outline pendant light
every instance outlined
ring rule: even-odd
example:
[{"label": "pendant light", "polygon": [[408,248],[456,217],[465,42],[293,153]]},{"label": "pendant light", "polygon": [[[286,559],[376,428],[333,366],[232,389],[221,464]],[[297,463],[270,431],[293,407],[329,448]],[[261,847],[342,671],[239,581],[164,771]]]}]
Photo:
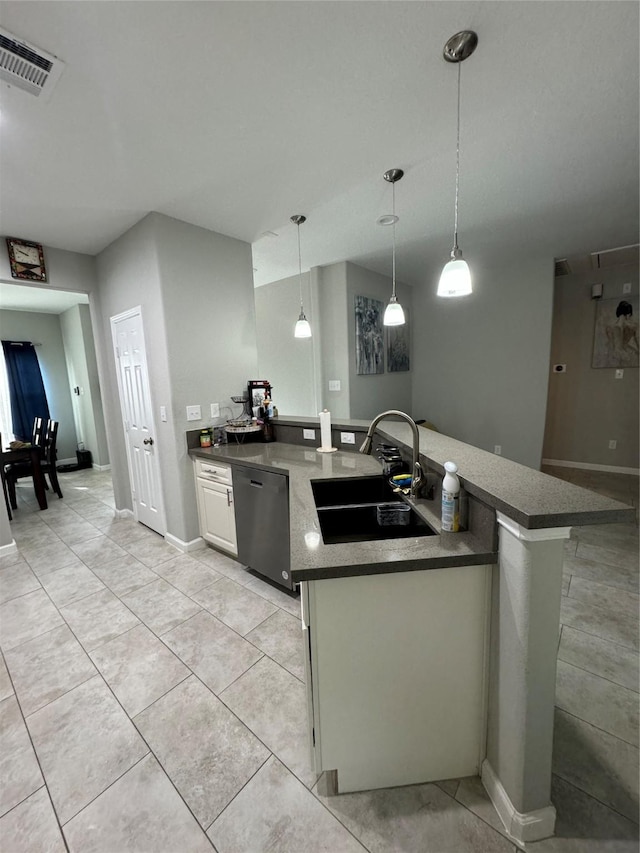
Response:
[{"label": "pendant light", "polygon": [[478,38],[476,33],[472,31],[461,31],[450,38],[445,45],[443,52],[444,59],[448,62],[458,64],[457,102],[456,178],[455,189],[454,224],[454,241],[450,259],[443,269],[438,285],[437,296],[452,297],[469,295],[472,291],[471,275],[468,265],[464,259],[458,245],[458,216],[460,129],[460,81],[461,63],[473,53],[478,43]]},{"label": "pendant light", "polygon": [[305,315],[303,306],[302,283],[301,251],[300,248],[300,225],[306,221],[305,215],[295,215],[289,218],[297,227],[299,270],[300,306],[300,315],[295,325],[294,334],[295,338],[310,338],[312,335],[310,324]]},{"label": "pendant light", "polygon": [[393,208],[391,217],[383,217],[378,221],[382,224],[391,224],[393,229],[392,236],[392,294],[389,302],[385,310],[383,321],[383,325],[388,326],[397,326],[405,324],[405,316],[401,304],[397,301],[396,292],[396,237],[395,226],[398,219],[395,212],[395,183],[403,177],[404,173],[401,169],[394,168],[387,171],[383,176],[386,181],[392,184],[392,190]]}]

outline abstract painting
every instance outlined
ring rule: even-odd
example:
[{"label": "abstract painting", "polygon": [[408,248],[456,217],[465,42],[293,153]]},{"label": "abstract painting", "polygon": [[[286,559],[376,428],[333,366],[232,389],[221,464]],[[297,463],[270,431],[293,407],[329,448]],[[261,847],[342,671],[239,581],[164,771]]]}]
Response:
[{"label": "abstract painting", "polygon": [[592,368],[630,368],[639,366],[639,337],[638,314],[639,296],[625,295],[624,299],[608,299],[597,302],[592,364]]},{"label": "abstract painting", "polygon": [[408,310],[404,307],[405,321],[404,325],[398,326],[392,326],[387,328],[387,372],[401,372],[410,370],[410,352],[409,317]]},{"label": "abstract painting", "polygon": [[356,350],[356,373],[360,375],[380,374],[384,373],[384,354],[383,317],[384,305],[381,301],[361,296],[355,296]]}]

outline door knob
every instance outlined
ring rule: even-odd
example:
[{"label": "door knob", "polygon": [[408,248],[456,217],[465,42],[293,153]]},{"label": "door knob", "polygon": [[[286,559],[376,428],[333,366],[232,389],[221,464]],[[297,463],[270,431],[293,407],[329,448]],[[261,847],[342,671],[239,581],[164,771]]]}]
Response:
[{"label": "door knob", "polygon": [[143,444],[146,445],[152,445],[155,443],[154,442],[153,438],[146,438],[143,440]]}]

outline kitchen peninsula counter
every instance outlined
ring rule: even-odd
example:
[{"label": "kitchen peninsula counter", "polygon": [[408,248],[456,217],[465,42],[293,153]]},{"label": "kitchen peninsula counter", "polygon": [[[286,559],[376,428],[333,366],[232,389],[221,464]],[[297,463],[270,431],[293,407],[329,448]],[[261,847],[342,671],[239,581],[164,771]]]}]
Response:
[{"label": "kitchen peninsula counter", "polygon": [[[635,521],[635,509],[424,428],[419,430],[421,463],[430,480],[441,479],[445,460],[457,462],[461,483],[468,497],[468,531],[415,538],[324,545],[310,481],[381,474],[380,462],[349,449],[327,454],[317,453],[317,442],[303,441],[302,429],[319,429],[318,418],[276,418],[276,442],[189,449],[190,456],[288,474],[292,577],[301,587],[310,740],[316,773],[332,770],[337,792],[357,791],[478,774],[510,836],[520,844],[554,835],[555,811],[550,798],[556,674],[564,549],[572,525]],[[376,429],[376,438],[399,446],[406,460],[411,458],[412,437],[409,425],[385,419]],[[354,433],[357,448],[370,423],[360,420],[336,420],[332,440],[340,448],[341,431]],[[439,489],[434,501],[418,500],[412,506],[439,532]]]},{"label": "kitchen peninsula counter", "polygon": [[[417,537],[325,545],[322,541],[311,484],[311,480],[380,475],[382,466],[375,458],[352,452],[318,453],[316,449],[282,442],[267,443],[230,444],[207,448],[193,448],[188,452],[194,457],[285,474],[289,477],[290,542],[292,579],[296,582],[331,578],[460,566],[494,564],[497,557],[494,532],[495,518],[491,512],[476,513],[476,530]],[[436,502],[422,499],[411,503],[416,510],[438,534],[440,527]]]}]

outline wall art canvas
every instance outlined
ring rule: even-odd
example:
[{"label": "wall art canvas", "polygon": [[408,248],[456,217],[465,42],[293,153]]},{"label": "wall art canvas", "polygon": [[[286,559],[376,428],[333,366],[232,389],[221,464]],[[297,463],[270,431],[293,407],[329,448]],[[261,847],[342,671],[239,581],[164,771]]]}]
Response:
[{"label": "wall art canvas", "polygon": [[356,349],[356,373],[360,375],[379,374],[384,373],[384,349],[383,316],[384,305],[381,301],[361,296],[355,296]]},{"label": "wall art canvas", "polygon": [[622,299],[604,299],[597,303],[592,365],[593,368],[624,368],[639,367],[639,329],[638,316],[639,300],[638,296],[625,295]]},{"label": "wall art canvas", "polygon": [[402,372],[410,370],[410,335],[409,331],[410,327],[408,310],[404,307],[405,320],[405,324],[401,326],[387,327],[387,372]]}]

